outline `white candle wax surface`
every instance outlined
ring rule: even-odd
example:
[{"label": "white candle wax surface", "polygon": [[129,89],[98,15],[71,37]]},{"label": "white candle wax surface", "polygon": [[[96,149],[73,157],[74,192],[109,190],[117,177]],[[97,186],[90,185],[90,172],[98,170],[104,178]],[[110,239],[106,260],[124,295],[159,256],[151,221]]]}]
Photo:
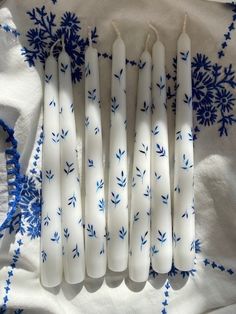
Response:
[{"label": "white candle wax surface", "polygon": [[59,70],[59,101],[61,109],[60,118],[60,122],[61,128],[60,132],[61,152],[61,171],[62,221],[63,243],[64,252],[63,253],[64,275],[67,282],[71,284],[75,284],[83,281],[85,276],[84,245],[81,199],[77,156],[76,149],[77,144],[76,135],[76,130],[73,100],[73,93],[71,75],[71,69],[70,58],[63,48],[59,56],[58,62]]},{"label": "white candle wax surface", "polygon": [[176,129],[175,152],[174,197],[174,209],[173,232],[174,254],[174,263],[176,268],[183,271],[188,271],[192,269],[194,265],[195,249],[195,221],[194,202],[193,179],[193,171],[194,167],[193,152],[192,118],[192,90],[191,67],[191,42],[189,37],[184,31],[178,39],[177,48],[177,82],[178,86],[177,90],[176,113]]},{"label": "white candle wax surface", "polygon": [[172,264],[172,233],[171,200],[170,184],[169,161],[168,138],[167,110],[166,107],[166,85],[165,62],[165,49],[162,43],[158,39],[153,46],[152,53],[153,70],[152,73],[152,101],[153,105],[152,116],[152,129],[151,133],[152,139],[151,164],[151,186],[152,190],[151,213],[151,258],[152,268],[159,273],[166,273],[170,271]]},{"label": "white candle wax surface", "polygon": [[43,117],[44,121],[43,125],[44,131],[44,137],[42,153],[42,212],[41,235],[41,281],[43,286],[48,287],[54,287],[60,284],[62,279],[62,255],[61,222],[60,210],[61,206],[60,171],[60,145],[59,141],[60,137],[59,132],[59,113],[58,90],[58,76],[57,63],[54,57],[50,55],[47,59],[45,65],[45,77],[44,100],[44,112]]},{"label": "white candle wax surface", "polygon": [[110,140],[109,172],[108,207],[108,268],[114,271],[123,271],[127,268],[128,260],[128,189],[127,154],[126,112],[126,69],[125,46],[123,40],[119,37],[113,42],[112,55],[112,71],[111,106],[111,117]]},{"label": "white candle wax surface", "polygon": [[107,260],[106,251],[106,225],[105,206],[104,183],[103,155],[102,146],[102,131],[100,105],[100,96],[99,77],[98,58],[97,49],[93,48],[90,42],[90,46],[86,49],[85,56],[85,194],[85,237],[86,259],[86,266],[88,277],[97,278],[104,276],[106,272],[106,264]]},{"label": "white candle wax surface", "polygon": [[147,280],[149,275],[150,259],[150,200],[151,196],[150,181],[150,163],[151,121],[151,57],[149,52],[146,49],[142,54],[140,59],[139,68],[138,90],[137,99],[136,117],[135,128],[136,134],[134,146],[133,169],[133,174],[131,196],[130,236],[129,276],[134,282],[143,282]]}]

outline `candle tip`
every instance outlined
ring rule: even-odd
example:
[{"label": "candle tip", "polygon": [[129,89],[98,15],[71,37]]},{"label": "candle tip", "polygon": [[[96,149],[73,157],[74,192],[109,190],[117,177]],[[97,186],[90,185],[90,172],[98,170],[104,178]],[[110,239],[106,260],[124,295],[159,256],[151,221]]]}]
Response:
[{"label": "candle tip", "polygon": [[113,21],[111,23],[117,35],[117,37],[121,38],[121,34],[118,28],[116,23]]},{"label": "candle tip", "polygon": [[186,33],[187,19],[188,16],[187,13],[185,13],[184,18],[184,20],[182,32],[185,33]]},{"label": "candle tip", "polygon": [[158,41],[159,39],[159,34],[157,28],[149,22],[148,24],[149,28],[150,28],[155,32],[156,38]]},{"label": "candle tip", "polygon": [[148,46],[150,38],[150,34],[148,32],[145,44],[145,50],[148,50]]},{"label": "candle tip", "polygon": [[92,29],[91,31],[91,26],[88,26],[88,34],[89,46],[92,46],[92,40],[91,35]]}]

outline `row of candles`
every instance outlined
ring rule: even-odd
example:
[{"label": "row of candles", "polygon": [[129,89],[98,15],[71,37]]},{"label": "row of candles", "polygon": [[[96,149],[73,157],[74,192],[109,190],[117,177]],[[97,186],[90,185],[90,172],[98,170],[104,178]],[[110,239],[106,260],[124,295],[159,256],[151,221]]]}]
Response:
[{"label": "row of candles", "polygon": [[[53,46],[45,65],[43,171],[42,196],[41,274],[41,283],[47,287],[57,286],[62,280],[63,272],[66,282],[73,284],[82,282],[86,274],[94,279],[105,275],[107,266],[111,271],[120,272],[129,269],[129,277],[135,282],[143,282],[148,280],[150,261],[154,270],[160,273],[167,273],[172,268],[172,259],[176,268],[185,271],[192,269],[194,263],[195,249],[194,232],[193,175],[192,97],[191,74],[191,43],[186,31],[186,15],[183,28],[177,44],[177,80],[175,153],[173,211],[173,220],[171,212],[171,191],[168,150],[168,132],[166,98],[165,48],[159,38],[156,28],[150,25],[156,34],[156,41],[152,49],[152,57],[148,50],[149,34],[147,38],[145,48],[140,58],[137,99],[132,177],[132,182],[128,181],[126,115],[126,57],[125,46],[117,26],[113,23],[117,36],[112,48],[111,109],[108,197],[108,205],[105,204],[101,114],[98,56],[98,52],[92,45],[91,36],[89,40],[89,45],[85,52],[85,206],[83,215],[81,203],[80,184],[76,150],[76,128],[73,104],[73,96],[70,59],[66,51],[64,42],[57,62],[52,54]],[[128,189],[131,184],[131,201],[128,203]]]}]

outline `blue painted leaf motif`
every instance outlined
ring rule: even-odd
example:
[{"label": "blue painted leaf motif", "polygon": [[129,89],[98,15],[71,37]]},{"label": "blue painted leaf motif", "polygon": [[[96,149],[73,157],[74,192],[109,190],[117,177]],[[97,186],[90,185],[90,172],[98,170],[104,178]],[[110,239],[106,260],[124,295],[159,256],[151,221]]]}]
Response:
[{"label": "blue painted leaf motif", "polygon": [[138,65],[139,69],[143,69],[146,64],[146,62],[142,62],[142,60],[140,60]]},{"label": "blue painted leaf motif", "polygon": [[199,239],[195,240],[195,251],[196,253],[200,253],[201,251],[201,243]]},{"label": "blue painted leaf motif", "polygon": [[48,217],[48,213],[46,217],[44,217],[43,222],[44,226],[48,226],[51,220],[49,216]]},{"label": "blue painted leaf motif", "polygon": [[194,136],[192,132],[190,133],[188,133],[188,139],[189,141],[193,141],[194,140]]},{"label": "blue painted leaf motif", "polygon": [[68,228],[64,228],[64,236],[68,241],[68,239],[70,235]]},{"label": "blue painted leaf motif", "polygon": [[89,168],[94,167],[94,161],[92,159],[88,159],[88,167],[91,167]]},{"label": "blue painted leaf motif", "polygon": [[53,237],[52,235],[51,241],[58,243],[59,243],[60,237],[59,233],[58,232],[54,232]]},{"label": "blue painted leaf motif", "polygon": [[141,244],[140,248],[142,251],[142,247],[147,243],[147,238],[148,232],[147,230],[143,236],[141,234]]},{"label": "blue painted leaf motif", "polygon": [[64,172],[68,175],[74,171],[74,163],[69,163],[67,160],[66,163],[66,168],[64,168]]},{"label": "blue painted leaf motif", "polygon": [[188,106],[190,106],[192,102],[192,97],[187,95],[188,94],[185,94],[184,99],[184,103],[188,104]]},{"label": "blue painted leaf motif", "polygon": [[110,239],[110,234],[107,230],[104,236],[107,240],[108,242]]},{"label": "blue painted leaf motif", "polygon": [[85,125],[87,128],[90,122],[89,119],[89,117],[86,117],[85,120]]},{"label": "blue painted leaf motif", "polygon": [[45,251],[43,249],[41,252],[41,255],[43,263],[46,261],[47,257],[47,255]]},{"label": "blue painted leaf motif", "polygon": [[62,106],[59,111],[59,114],[61,114],[63,110]]},{"label": "blue painted leaf motif", "polygon": [[98,237],[96,235],[96,231],[94,229],[93,225],[91,224],[92,225],[88,224],[87,231],[88,232],[88,236],[92,238],[92,237],[96,237],[94,238]]},{"label": "blue painted leaf motif", "polygon": [[45,82],[48,83],[49,83],[50,79],[51,81],[52,75],[47,75],[46,73],[45,78]]},{"label": "blue painted leaf motif", "polygon": [[160,82],[158,83],[156,83],[156,85],[159,89],[160,91],[160,95],[162,91],[165,87],[165,84],[163,83],[163,79],[161,75],[160,78]]},{"label": "blue painted leaf motif", "polygon": [[134,187],[136,186],[135,178],[133,176],[132,181],[132,185],[131,183],[132,187]]},{"label": "blue painted leaf motif", "polygon": [[104,242],[102,246],[102,247],[99,253],[101,254],[99,255],[105,254]]},{"label": "blue painted leaf motif", "polygon": [[136,176],[141,178],[142,184],[143,182],[143,180],[146,173],[146,170],[142,170],[144,171],[140,170],[136,165],[136,172],[137,170]]},{"label": "blue painted leaf motif", "polygon": [[154,244],[152,247],[151,245],[151,255],[153,256],[159,252],[159,251]]},{"label": "blue painted leaf motif", "polygon": [[112,196],[111,198],[111,202],[115,205],[116,208],[117,204],[119,204],[121,200],[120,197],[120,195],[118,194],[113,193],[115,192],[111,192]]},{"label": "blue painted leaf motif", "polygon": [[162,233],[159,229],[158,232],[158,238],[157,236],[158,241],[160,241],[162,245],[167,239],[166,236],[166,232],[164,232]]},{"label": "blue painted leaf motif", "polygon": [[117,184],[121,187],[125,187],[127,182],[125,175],[124,177],[124,173],[125,172],[121,171],[121,176],[120,177],[116,177],[117,181]]},{"label": "blue painted leaf motif", "polygon": [[166,151],[163,146],[161,146],[158,144],[156,144],[157,149],[156,147],[156,153],[161,157],[166,157],[167,156]]},{"label": "blue painted leaf motif", "polygon": [[147,216],[151,216],[151,208],[149,208],[146,212]]},{"label": "blue painted leaf motif", "polygon": [[141,153],[145,155],[146,156],[147,156],[148,150],[148,145],[145,145],[143,142],[142,144],[142,148],[138,151]]},{"label": "blue painted leaf motif", "polygon": [[59,207],[57,210],[57,214],[60,216],[62,213],[62,208]]},{"label": "blue painted leaf motif", "polygon": [[122,151],[120,148],[116,154],[116,158],[120,161],[123,156],[124,156],[125,152],[125,150]]},{"label": "blue painted leaf motif", "polygon": [[46,173],[46,178],[47,178],[49,182],[53,179],[54,175],[52,172],[52,170],[47,170],[45,171]]},{"label": "blue painted leaf motif", "polygon": [[56,102],[54,100],[54,99],[50,101],[49,106],[52,107],[56,107]]},{"label": "blue painted leaf motif", "polygon": [[184,218],[188,219],[189,217],[188,209],[186,210],[185,211],[182,215],[181,217]]},{"label": "blue painted leaf motif", "polygon": [[105,201],[103,198],[98,201],[98,205],[99,211],[104,212],[105,210]]},{"label": "blue painted leaf motif", "polygon": [[181,237],[177,236],[174,232],[173,234],[173,238],[174,246],[178,245],[177,244],[181,239]]},{"label": "blue painted leaf motif", "polygon": [[195,251],[195,241],[194,239],[191,243],[190,250],[191,251]]},{"label": "blue painted leaf motif", "polygon": [[161,179],[161,175],[160,175],[156,172],[154,172],[154,173],[156,180],[157,181]]},{"label": "blue painted leaf motif", "polygon": [[71,204],[74,208],[76,205],[77,200],[74,194],[72,195],[74,196],[69,197],[68,199],[68,203],[69,207]]},{"label": "blue painted leaf motif", "polygon": [[145,112],[147,112],[149,108],[149,104],[148,106],[145,100],[143,106],[140,110],[140,111]]},{"label": "blue painted leaf motif", "polygon": [[104,182],[102,179],[96,182],[96,191],[98,191],[98,190],[103,188],[104,186]]},{"label": "blue painted leaf motif", "polygon": [[72,251],[73,257],[73,259],[80,256],[79,249],[78,250],[78,246],[77,243],[75,247]]},{"label": "blue painted leaf motif", "polygon": [[179,185],[177,185],[174,190],[175,192],[180,193],[181,189],[180,189]]},{"label": "blue painted leaf motif", "polygon": [[89,64],[88,63],[85,67],[85,76],[88,77],[91,73]]},{"label": "blue painted leaf motif", "polygon": [[96,127],[94,130],[95,135],[97,135],[100,131],[99,127]]},{"label": "blue painted leaf motif", "polygon": [[88,91],[88,99],[92,100],[90,101],[95,101],[96,99],[96,89],[95,89]]},{"label": "blue painted leaf motif", "polygon": [[65,131],[63,128],[61,131],[61,138],[64,139],[65,139],[65,138],[68,134],[69,130]]},{"label": "blue painted leaf motif", "polygon": [[182,140],[182,132],[181,131],[177,131],[176,134],[176,140]]},{"label": "blue painted leaf motif", "polygon": [[119,236],[123,241],[127,233],[127,229],[126,231],[125,228],[124,229],[123,225],[119,231]]},{"label": "blue painted leaf motif", "polygon": [[159,134],[160,130],[159,132],[159,127],[157,124],[151,131],[154,136],[158,134]]},{"label": "blue painted leaf motif", "polygon": [[193,167],[193,164],[190,163],[185,154],[183,154],[182,161],[182,165],[181,167],[183,170],[187,170]]},{"label": "blue painted leaf motif", "polygon": [[118,74],[114,74],[114,77],[118,79],[120,81],[123,71],[123,70],[122,68]]},{"label": "blue painted leaf motif", "polygon": [[162,203],[166,204],[167,205],[168,204],[169,194],[165,194],[167,195],[161,195]]},{"label": "blue painted leaf motif", "polygon": [[70,106],[71,111],[73,114],[74,110],[74,106],[73,102]]},{"label": "blue painted leaf motif", "polygon": [[65,73],[68,67],[68,64],[63,64],[61,61],[60,71],[63,73]]},{"label": "blue painted leaf motif", "polygon": [[181,58],[183,61],[187,61],[189,55],[189,51],[185,51],[187,52],[180,52]]},{"label": "blue painted leaf motif", "polygon": [[60,135],[61,134],[52,132],[52,141],[56,143],[58,143],[60,139]]},{"label": "blue painted leaf motif", "polygon": [[138,212],[134,214],[133,221],[135,222],[139,220],[139,212]]},{"label": "blue painted leaf motif", "polygon": [[144,196],[149,197],[147,198],[151,198],[151,190],[149,186],[148,185],[144,194]]},{"label": "blue painted leaf motif", "polygon": [[117,102],[116,97],[112,97],[114,98],[111,98],[111,110],[113,114],[114,112],[114,115],[119,107],[119,104]]}]

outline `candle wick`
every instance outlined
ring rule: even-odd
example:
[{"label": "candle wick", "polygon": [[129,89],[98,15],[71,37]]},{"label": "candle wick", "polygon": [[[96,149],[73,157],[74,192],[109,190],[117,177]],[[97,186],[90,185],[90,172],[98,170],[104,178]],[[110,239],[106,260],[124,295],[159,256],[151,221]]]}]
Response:
[{"label": "candle wick", "polygon": [[145,44],[145,50],[148,50],[148,46],[150,38],[150,34],[148,32]]},{"label": "candle wick", "polygon": [[121,34],[118,28],[116,23],[113,21],[112,20],[112,25],[117,35],[117,37],[121,38]]},{"label": "candle wick", "polygon": [[148,26],[155,32],[156,38],[158,41],[160,40],[158,31],[156,27],[150,23],[148,23]]},{"label": "candle wick", "polygon": [[88,26],[88,34],[89,46],[92,46],[92,41],[91,34],[92,30],[91,32],[91,26]]},{"label": "candle wick", "polygon": [[187,13],[185,13],[183,27],[182,32],[185,33],[186,33],[187,19],[188,16]]}]

